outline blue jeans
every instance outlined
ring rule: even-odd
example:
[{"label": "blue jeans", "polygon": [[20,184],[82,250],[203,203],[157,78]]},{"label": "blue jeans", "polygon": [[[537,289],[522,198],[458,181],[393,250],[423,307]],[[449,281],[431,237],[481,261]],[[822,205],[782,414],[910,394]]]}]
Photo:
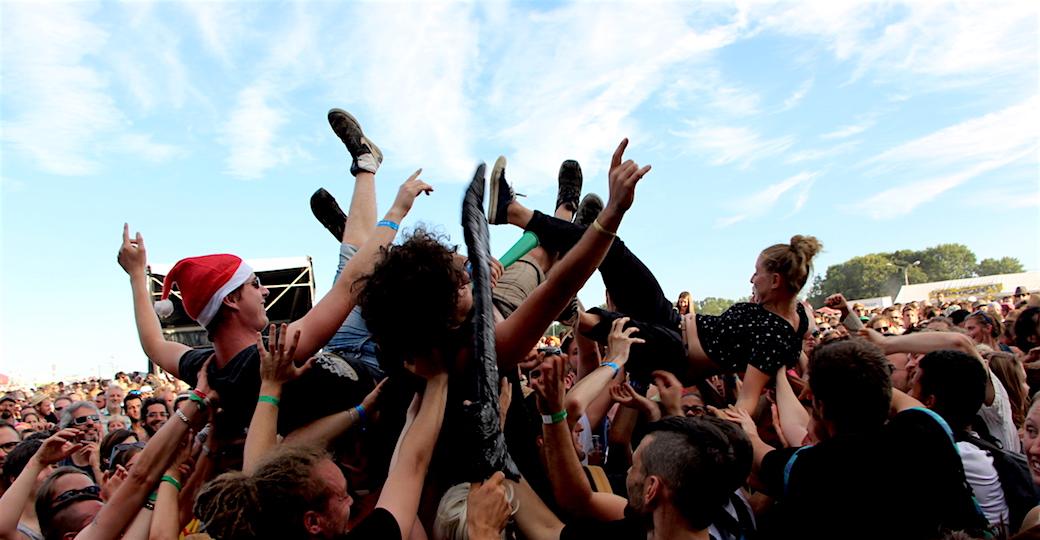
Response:
[{"label": "blue jeans", "polygon": [[[369,368],[376,380],[383,378],[383,374],[378,359],[378,350],[367,327],[366,323],[361,314],[360,307],[355,306],[325,348],[348,359],[356,359]],[[354,245],[343,243],[340,247],[339,261],[334,282],[338,279],[345,265],[358,252],[358,247]]]}]

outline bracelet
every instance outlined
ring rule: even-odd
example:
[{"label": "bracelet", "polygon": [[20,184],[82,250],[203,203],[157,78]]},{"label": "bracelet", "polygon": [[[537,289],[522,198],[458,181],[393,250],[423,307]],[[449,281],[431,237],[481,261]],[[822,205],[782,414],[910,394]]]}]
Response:
[{"label": "bracelet", "polygon": [[176,416],[180,419],[186,424],[190,426],[191,423],[188,417],[179,409],[177,409],[175,413]]},{"label": "bracelet", "polygon": [[169,475],[163,475],[160,482],[164,482],[168,483],[176,488],[178,492],[182,490],[182,484],[176,479]]},{"label": "bracelet", "polygon": [[208,398],[208,394],[196,388],[189,391],[193,394],[197,395],[200,399],[205,400],[209,399]]},{"label": "bracelet", "polygon": [[363,405],[360,404],[354,407],[354,409],[358,414],[358,419],[364,424],[367,420],[365,409]]},{"label": "bracelet", "polygon": [[389,220],[380,220],[376,226],[379,227],[386,227],[391,229],[395,231],[399,231],[399,224]]},{"label": "bracelet", "polygon": [[607,361],[609,362],[604,362],[600,363],[599,367],[604,367],[604,366],[612,368],[613,370],[614,375],[616,375],[620,369],[620,366],[616,363],[612,361]]},{"label": "bracelet", "polygon": [[154,511],[155,507],[155,503],[152,501],[147,501],[143,504],[143,508],[148,510],[150,511]]},{"label": "bracelet", "polygon": [[599,222],[597,217],[592,223],[592,228],[604,234],[608,235],[612,237],[617,237],[617,233],[606,230]]},{"label": "bracelet", "polygon": [[280,401],[277,397],[264,395],[258,396],[258,402],[264,402],[272,404],[276,407],[280,407]]},{"label": "bracelet", "polygon": [[157,491],[153,491],[147,498],[147,502],[153,503],[157,500],[158,496],[158,492]]},{"label": "bracelet", "polygon": [[200,410],[205,410],[207,406],[206,401],[205,403],[205,398],[200,396],[194,391],[188,394],[189,400],[198,404]]},{"label": "bracelet", "polygon": [[543,424],[548,425],[559,423],[567,418],[567,412],[565,409],[550,415],[541,415]]}]

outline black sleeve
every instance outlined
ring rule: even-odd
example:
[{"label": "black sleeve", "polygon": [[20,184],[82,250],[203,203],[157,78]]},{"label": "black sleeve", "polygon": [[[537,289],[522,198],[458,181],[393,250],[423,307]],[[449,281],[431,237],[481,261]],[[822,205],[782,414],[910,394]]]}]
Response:
[{"label": "black sleeve", "polygon": [[759,479],[765,487],[764,491],[768,494],[775,497],[783,495],[784,491],[784,478],[787,465],[794,455],[798,448],[784,448],[774,450],[767,453],[764,457],[758,473]]},{"label": "black sleeve", "polygon": [[381,540],[394,540],[402,538],[402,533],[396,520],[392,514],[387,510],[383,508],[376,508],[346,535],[342,538],[346,540],[378,539]]},{"label": "black sleeve", "polygon": [[181,357],[178,364],[179,378],[191,387],[195,387],[197,383],[197,375],[202,365],[209,356],[213,354],[213,349],[194,349],[186,351]]}]

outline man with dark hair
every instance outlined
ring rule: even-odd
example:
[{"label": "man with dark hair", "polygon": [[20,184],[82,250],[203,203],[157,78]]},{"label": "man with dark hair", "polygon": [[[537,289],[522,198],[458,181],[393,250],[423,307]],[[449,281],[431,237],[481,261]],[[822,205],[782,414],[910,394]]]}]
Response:
[{"label": "man with dark hair", "polygon": [[[814,353],[809,366],[809,384],[812,395],[812,413],[818,445],[774,450],[761,440],[754,423],[744,411],[730,413],[733,419],[739,421],[753,443],[758,478],[768,493],[779,499],[780,510],[774,533],[781,538],[934,538],[946,530],[983,530],[988,524],[973,500],[949,427],[939,416],[921,407],[921,403],[892,387],[885,356],[879,348],[859,338],[822,345]],[[886,423],[890,408],[899,412]]]},{"label": "man with dark hair", "polygon": [[991,525],[1009,523],[1014,531],[1021,522],[1022,516],[1015,515],[1017,523],[1012,521],[1000,476],[994,465],[994,456],[970,441],[977,438],[976,434],[970,432],[971,425],[984,401],[988,376],[985,368],[979,359],[960,351],[942,350],[926,354],[920,361],[909,394],[943,417],[959,439],[957,445],[967,481],[971,486],[976,500]]},{"label": "man with dark hair", "polygon": [[161,398],[153,397],[144,400],[142,407],[142,425],[149,438],[153,436],[166,422],[170,416],[169,409],[165,400]]}]

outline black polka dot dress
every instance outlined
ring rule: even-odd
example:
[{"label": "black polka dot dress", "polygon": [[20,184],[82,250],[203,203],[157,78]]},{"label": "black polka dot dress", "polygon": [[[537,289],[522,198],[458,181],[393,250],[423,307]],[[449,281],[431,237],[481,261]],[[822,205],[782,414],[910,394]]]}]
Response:
[{"label": "black polka dot dress", "polygon": [[743,372],[749,364],[768,374],[773,374],[783,365],[790,367],[797,363],[802,347],[802,340],[808,328],[808,318],[802,305],[798,304],[799,327],[795,331],[787,320],[756,303],[737,303],[718,316],[697,314],[696,321],[698,336],[701,346],[709,358],[728,373]]}]

